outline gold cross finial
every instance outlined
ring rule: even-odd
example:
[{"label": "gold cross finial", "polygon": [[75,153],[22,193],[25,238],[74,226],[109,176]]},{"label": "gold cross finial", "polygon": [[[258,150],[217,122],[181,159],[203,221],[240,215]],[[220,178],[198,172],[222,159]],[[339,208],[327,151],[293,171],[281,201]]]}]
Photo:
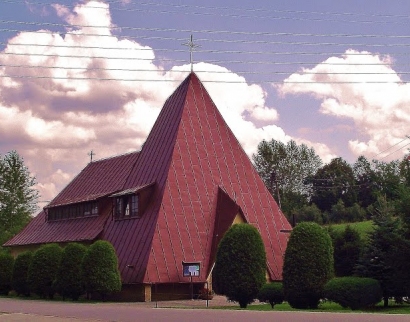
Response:
[{"label": "gold cross finial", "polygon": [[193,52],[195,48],[199,48],[201,46],[196,44],[193,41],[193,36],[191,33],[190,40],[190,41],[186,43],[181,44],[188,47],[189,47],[190,54],[190,58],[191,72],[193,71]]}]

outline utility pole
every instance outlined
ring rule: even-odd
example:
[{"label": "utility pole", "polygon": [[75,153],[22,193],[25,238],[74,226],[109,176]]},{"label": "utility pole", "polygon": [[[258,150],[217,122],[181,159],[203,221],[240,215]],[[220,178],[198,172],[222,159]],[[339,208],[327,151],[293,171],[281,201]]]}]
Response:
[{"label": "utility pole", "polygon": [[276,190],[277,192],[277,196],[278,200],[279,208],[281,208],[281,202],[279,189],[277,179],[276,172],[274,169],[271,174],[270,181],[270,185],[272,190],[273,184],[273,180],[275,183]]}]

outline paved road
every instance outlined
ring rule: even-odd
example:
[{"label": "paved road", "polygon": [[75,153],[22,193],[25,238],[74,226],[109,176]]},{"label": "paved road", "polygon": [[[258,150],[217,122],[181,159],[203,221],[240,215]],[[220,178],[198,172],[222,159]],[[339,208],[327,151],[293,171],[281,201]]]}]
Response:
[{"label": "paved road", "polygon": [[176,322],[193,321],[197,322],[214,321],[232,321],[236,322],[247,321],[263,322],[270,321],[319,322],[323,321],[342,322],[368,322],[390,321],[399,322],[410,321],[410,315],[388,315],[357,313],[344,314],[340,313],[280,312],[271,311],[267,312],[205,309],[154,308],[152,303],[148,304],[140,303],[97,303],[93,304],[87,303],[52,302],[33,300],[23,300],[4,298],[0,298],[0,321],[15,322],[29,321],[34,322],[98,322],[111,322],[115,321],[122,322],[147,321],[152,322],[159,321]]}]

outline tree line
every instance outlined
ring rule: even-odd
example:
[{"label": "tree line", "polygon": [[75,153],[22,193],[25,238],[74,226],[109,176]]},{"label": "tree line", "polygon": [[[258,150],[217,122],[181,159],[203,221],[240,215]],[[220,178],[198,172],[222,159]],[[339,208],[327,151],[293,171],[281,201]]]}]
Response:
[{"label": "tree line", "polygon": [[5,154],[4,156],[0,155],[0,246],[17,233],[30,221],[32,215],[37,209],[37,205],[39,194],[35,188],[36,182],[35,177],[31,175],[27,167],[25,166],[23,158],[14,150]]},{"label": "tree line", "polygon": [[373,160],[369,161],[366,157],[360,156],[352,165],[340,157],[332,159],[328,164],[324,164],[313,148],[309,148],[305,144],[297,145],[295,141],[290,141],[286,144],[275,140],[267,141],[263,140],[258,146],[257,151],[252,157],[255,167],[288,219],[292,222],[295,215],[297,221],[314,221],[320,224],[359,221],[370,219],[374,213],[378,197],[382,196],[394,205],[397,212],[407,211],[401,206],[402,202],[410,193],[410,160],[406,157],[401,160],[395,160],[388,162]]}]

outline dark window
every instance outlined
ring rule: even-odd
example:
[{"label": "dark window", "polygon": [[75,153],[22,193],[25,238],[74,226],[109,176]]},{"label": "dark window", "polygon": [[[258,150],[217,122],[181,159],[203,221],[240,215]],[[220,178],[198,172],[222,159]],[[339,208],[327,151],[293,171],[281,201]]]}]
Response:
[{"label": "dark window", "polygon": [[93,216],[98,216],[98,202],[86,202],[88,203],[83,203],[71,205],[52,208],[48,209],[48,221],[52,221],[65,219],[78,218]]},{"label": "dark window", "polygon": [[139,215],[139,200],[138,195],[127,195],[125,196],[120,196],[115,198],[114,214],[116,218],[120,219],[134,217],[138,217]]}]

